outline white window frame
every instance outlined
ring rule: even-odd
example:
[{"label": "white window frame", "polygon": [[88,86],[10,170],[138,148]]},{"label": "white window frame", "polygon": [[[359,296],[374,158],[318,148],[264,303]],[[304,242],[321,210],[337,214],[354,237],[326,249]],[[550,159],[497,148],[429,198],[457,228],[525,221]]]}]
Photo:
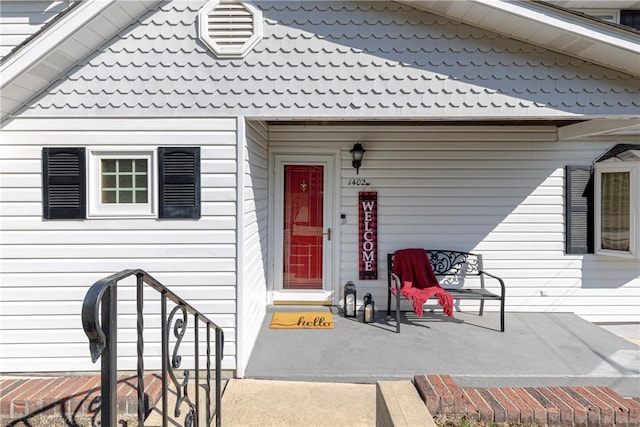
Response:
[{"label": "white window frame", "polygon": [[[611,160],[595,164],[595,225],[594,229],[595,253],[599,255],[612,256],[626,258],[640,259],[638,248],[640,248],[640,196],[640,161],[621,161]],[[601,217],[602,211],[602,174],[613,172],[628,172],[630,176],[630,240],[629,251],[619,251],[608,249],[602,249],[601,229],[602,225]]]},{"label": "white window frame", "polygon": [[585,14],[602,20],[609,23],[620,24],[620,9],[594,8],[595,9],[587,8],[580,8],[574,10]]},{"label": "white window frame", "polygon": [[[155,149],[145,148],[131,148],[114,150],[113,148],[94,148],[88,150],[87,192],[88,204],[88,218],[155,218],[157,214],[158,187],[157,182],[157,157]],[[146,204],[101,204],[101,163],[103,159],[143,159],[148,161],[147,177],[148,199]]]}]

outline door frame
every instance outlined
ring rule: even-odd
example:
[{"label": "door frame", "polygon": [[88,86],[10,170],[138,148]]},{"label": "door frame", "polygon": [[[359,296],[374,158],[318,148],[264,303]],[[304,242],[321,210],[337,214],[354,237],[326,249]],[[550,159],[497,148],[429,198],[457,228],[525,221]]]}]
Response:
[{"label": "door frame", "polygon": [[[338,284],[339,276],[337,258],[339,251],[340,234],[338,229],[339,191],[340,177],[335,175],[339,168],[339,150],[324,149],[319,150],[285,148],[270,152],[269,163],[270,167],[269,182],[269,260],[270,270],[267,297],[267,304],[279,303],[284,304],[320,304],[331,305],[337,303],[337,294],[340,288]],[[330,244],[324,238],[323,263],[323,290],[282,290],[283,280],[283,206],[284,200],[282,188],[283,182],[283,172],[285,164],[321,164],[325,166],[324,181],[324,189],[325,193],[323,221],[325,230],[331,227],[332,234]]]}]

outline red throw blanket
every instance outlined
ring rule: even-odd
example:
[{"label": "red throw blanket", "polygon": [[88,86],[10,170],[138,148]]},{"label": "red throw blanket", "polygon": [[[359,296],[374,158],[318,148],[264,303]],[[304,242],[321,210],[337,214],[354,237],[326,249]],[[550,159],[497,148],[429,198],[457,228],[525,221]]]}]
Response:
[{"label": "red throw blanket", "polygon": [[[440,286],[427,255],[425,249],[405,249],[394,252],[393,272],[401,279],[401,294],[413,302],[413,308],[420,318],[423,314],[423,306],[429,298],[435,295],[439,304],[443,307],[444,311],[449,317],[453,317],[453,297]],[[391,292],[396,292],[395,287]]]}]

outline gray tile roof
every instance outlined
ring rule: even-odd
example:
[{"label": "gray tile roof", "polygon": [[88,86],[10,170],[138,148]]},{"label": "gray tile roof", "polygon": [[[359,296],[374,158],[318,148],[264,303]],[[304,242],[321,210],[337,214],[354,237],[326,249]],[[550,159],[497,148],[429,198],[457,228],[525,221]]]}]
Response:
[{"label": "gray tile roof", "polygon": [[636,114],[640,106],[640,79],[608,69],[392,2],[255,2],[264,15],[264,39],[243,59],[217,59],[197,37],[196,16],[202,2],[175,1],[158,7],[121,32],[96,53],[82,61],[54,84],[23,113],[30,115],[189,115],[336,118],[520,117]]}]

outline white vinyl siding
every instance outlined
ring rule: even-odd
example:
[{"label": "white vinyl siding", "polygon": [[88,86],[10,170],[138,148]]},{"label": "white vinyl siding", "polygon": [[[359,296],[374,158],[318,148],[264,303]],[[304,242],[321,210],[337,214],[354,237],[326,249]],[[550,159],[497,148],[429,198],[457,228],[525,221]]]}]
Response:
[{"label": "white vinyl siding", "polygon": [[[142,268],[225,329],[223,369],[235,369],[236,257],[236,119],[133,119],[14,120],[3,129],[3,142],[0,148],[0,191],[2,230],[1,254],[2,260],[0,303],[0,340],[2,347],[0,362],[3,372],[28,371],[88,371],[100,368],[90,361],[88,341],[82,330],[80,315],[82,302],[89,287],[104,276],[129,268]],[[132,145],[151,148],[186,145],[201,147],[202,197],[202,218],[198,220],[118,219],[42,220],[41,156],[43,147],[106,146],[116,149]],[[135,320],[133,316],[135,302],[132,288],[119,290],[121,319],[119,330],[121,369],[135,369]],[[146,319],[145,352],[149,355],[157,354],[160,338],[159,319]],[[145,293],[145,311],[157,310],[156,292]],[[159,357],[152,357],[144,362],[147,369],[159,369]]]},{"label": "white vinyl siding", "polygon": [[242,354],[239,354],[238,367],[240,375],[248,362],[251,352],[264,318],[267,297],[266,292],[267,286],[266,282],[268,275],[267,269],[268,221],[267,211],[268,205],[268,129],[265,123],[259,122],[246,122],[244,151],[243,216],[243,265],[242,280],[238,285],[239,296],[238,300],[240,316],[239,321],[239,337],[242,347]]},{"label": "white vinyl siding", "polygon": [[0,4],[0,58],[3,58],[14,48],[36,32],[46,23],[69,6],[74,1],[7,1],[3,0]]},{"label": "white vinyl siding", "polygon": [[[484,254],[484,269],[504,278],[507,288],[506,311],[573,312],[589,320],[612,322],[637,321],[637,308],[640,304],[640,267],[636,262],[604,259],[589,255],[564,255],[564,167],[568,164],[588,164],[610,147],[611,143],[555,142],[555,128],[450,128],[438,127],[364,126],[320,127],[271,126],[270,131],[270,148],[299,147],[302,140],[307,147],[341,147],[341,208],[334,215],[346,214],[346,224],[341,226],[340,285],[352,279],[357,285],[359,297],[371,291],[379,311],[386,305],[386,254],[397,249],[415,247],[465,250]],[[358,223],[356,201],[358,191],[378,191],[378,216],[379,280],[359,282],[357,268]],[[356,177],[349,151],[357,140],[367,150],[358,176],[371,184],[366,187],[350,187],[349,180]],[[485,310],[497,310],[498,306],[487,303]],[[475,310],[476,304],[470,302],[464,306]]]}]

